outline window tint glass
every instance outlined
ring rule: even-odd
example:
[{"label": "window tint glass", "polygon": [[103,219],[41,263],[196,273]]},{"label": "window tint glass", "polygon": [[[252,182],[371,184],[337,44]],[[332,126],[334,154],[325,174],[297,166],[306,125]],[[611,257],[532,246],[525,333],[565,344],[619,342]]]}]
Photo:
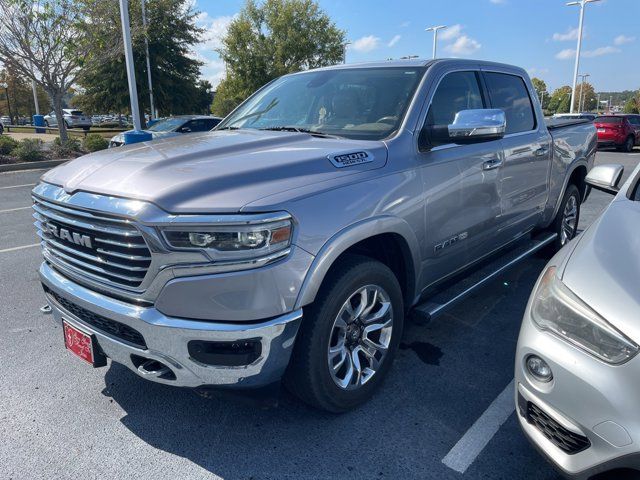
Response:
[{"label": "window tint glass", "polygon": [[621,121],[622,117],[606,116],[596,117],[595,122],[598,123],[617,124],[621,123]]},{"label": "window tint glass", "polygon": [[628,117],[629,122],[634,125],[640,125],[640,117],[639,117],[632,116]]},{"label": "window tint glass", "polygon": [[445,76],[440,83],[433,97],[427,117],[426,125],[431,126],[437,125],[446,126],[452,123],[457,113],[462,110],[473,109],[480,109],[484,108],[482,97],[475,72],[453,72]]},{"label": "window tint glass", "polygon": [[486,73],[485,77],[491,100],[492,107],[504,110],[506,117],[506,134],[529,131],[535,129],[535,116],[530,98],[524,82],[522,78],[517,76],[497,73]]},{"label": "window tint glass", "polygon": [[193,132],[202,132],[210,130],[213,127],[210,121],[206,119],[196,119],[186,123],[185,127],[190,129],[192,133]]}]

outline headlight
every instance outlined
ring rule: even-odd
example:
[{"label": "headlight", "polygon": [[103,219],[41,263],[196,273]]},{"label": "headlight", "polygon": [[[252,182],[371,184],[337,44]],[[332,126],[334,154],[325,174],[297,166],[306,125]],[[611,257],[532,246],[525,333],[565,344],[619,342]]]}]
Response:
[{"label": "headlight", "polygon": [[255,224],[242,224],[202,226],[172,226],[163,228],[164,236],[170,246],[179,249],[200,250],[204,249],[212,251],[212,256],[221,260],[229,259],[234,260],[255,258],[272,254],[283,250],[290,246],[292,233],[292,226],[291,219],[268,222],[262,222]]},{"label": "headlight", "polygon": [[611,364],[620,364],[627,361],[638,353],[638,346],[611,325],[567,288],[556,275],[556,267],[549,267],[544,274],[534,295],[531,311],[532,320],[540,328],[554,333],[565,340],[604,361]]}]

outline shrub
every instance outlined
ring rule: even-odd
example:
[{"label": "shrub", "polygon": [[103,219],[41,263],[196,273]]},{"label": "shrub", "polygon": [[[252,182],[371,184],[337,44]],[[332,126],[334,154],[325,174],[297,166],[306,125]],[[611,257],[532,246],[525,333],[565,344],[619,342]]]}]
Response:
[{"label": "shrub", "polygon": [[93,133],[87,135],[84,140],[83,145],[85,150],[89,152],[93,152],[101,150],[108,148],[109,144],[107,140],[98,134]]},{"label": "shrub", "polygon": [[43,160],[44,156],[42,149],[43,142],[39,139],[24,139],[13,149],[12,153],[19,161],[26,162]]},{"label": "shrub", "polygon": [[19,143],[11,137],[3,135],[0,138],[0,155],[10,155]]},{"label": "shrub", "polygon": [[53,146],[51,148],[52,155],[57,158],[66,158],[74,156],[77,153],[81,151],[81,144],[79,139],[72,137],[68,138],[67,142],[62,143],[59,137],[56,137],[53,142]]}]

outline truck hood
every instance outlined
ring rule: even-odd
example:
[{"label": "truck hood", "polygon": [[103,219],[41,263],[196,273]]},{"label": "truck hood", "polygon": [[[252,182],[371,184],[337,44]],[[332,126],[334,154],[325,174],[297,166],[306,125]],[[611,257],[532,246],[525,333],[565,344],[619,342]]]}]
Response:
[{"label": "truck hood", "polygon": [[[105,150],[81,157],[47,172],[42,180],[62,187],[69,193],[81,191],[148,201],[169,212],[178,213],[216,213],[237,212],[245,205],[265,197],[313,184],[320,186],[340,178],[365,172],[385,166],[388,150],[383,142],[312,137],[304,133],[248,130],[236,130],[187,135]],[[335,155],[359,154],[355,161],[330,161]]]},{"label": "truck hood", "polygon": [[562,279],[564,284],[588,305],[605,319],[636,342],[640,344],[640,290],[637,285],[640,274],[640,237],[637,232],[640,221],[640,203],[629,200],[621,192],[596,222],[592,225],[576,239],[577,243],[565,267]]}]

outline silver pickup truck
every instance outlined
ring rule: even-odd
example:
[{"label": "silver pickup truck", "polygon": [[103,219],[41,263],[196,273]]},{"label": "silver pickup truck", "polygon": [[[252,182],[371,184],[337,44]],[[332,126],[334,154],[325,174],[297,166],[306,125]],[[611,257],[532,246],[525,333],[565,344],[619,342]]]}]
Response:
[{"label": "silver pickup truck", "polygon": [[[310,405],[334,412],[349,410],[369,398],[386,376],[399,344],[405,319],[416,312],[432,317],[473,288],[464,285],[478,266],[518,242],[543,237],[528,252],[547,244],[563,245],[576,234],[580,205],[586,194],[585,177],[594,162],[597,132],[590,121],[547,126],[526,71],[516,67],[488,62],[443,59],[432,61],[417,60],[338,66],[284,76],[263,87],[235,110],[213,132],[150,142],[87,155],[47,172],[33,191],[35,217],[44,257],[39,275],[56,320],[63,326],[66,348],[94,366],[106,365],[108,357],[148,379],[175,386],[254,389],[283,383]],[[448,301],[438,301],[439,287],[460,278],[463,285]],[[499,269],[473,283],[479,285]]]}]

